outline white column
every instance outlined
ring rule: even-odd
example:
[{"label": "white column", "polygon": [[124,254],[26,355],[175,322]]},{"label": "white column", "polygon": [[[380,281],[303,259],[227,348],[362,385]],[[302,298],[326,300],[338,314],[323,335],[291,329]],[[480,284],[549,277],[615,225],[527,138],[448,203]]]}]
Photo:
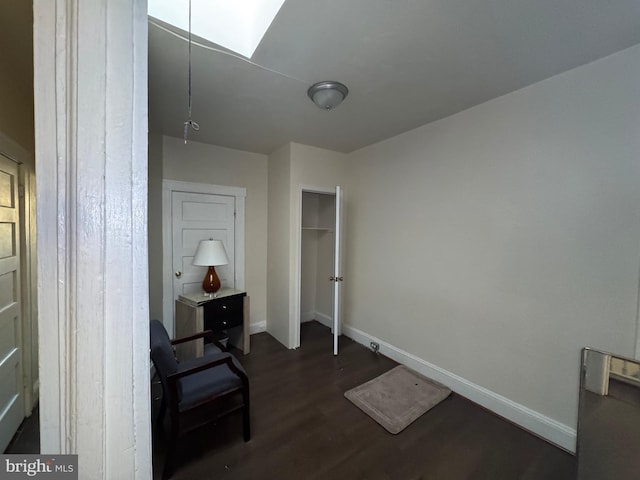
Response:
[{"label": "white column", "polygon": [[151,447],[149,373],[147,235],[147,13],[146,0],[34,0],[34,40],[38,270],[41,453],[78,453],[80,479],[151,478]]}]

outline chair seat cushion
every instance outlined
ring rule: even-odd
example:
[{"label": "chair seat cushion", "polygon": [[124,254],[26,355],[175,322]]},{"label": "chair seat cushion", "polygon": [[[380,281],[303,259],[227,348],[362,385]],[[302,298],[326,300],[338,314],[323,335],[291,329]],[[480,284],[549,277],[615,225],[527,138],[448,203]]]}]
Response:
[{"label": "chair seat cushion", "polygon": [[[189,375],[180,379],[180,384],[181,398],[179,404],[180,411],[184,411],[223,393],[242,387],[242,381],[238,375],[230,369],[226,363],[215,367],[209,368],[197,373]],[[245,372],[241,365],[235,357],[229,353],[215,353],[181,362],[178,368],[180,372],[221,358],[231,357],[233,363],[240,371]]]},{"label": "chair seat cushion", "polygon": [[222,350],[218,347],[212,343],[206,343],[204,346],[204,355],[210,355],[218,353],[222,353]]}]

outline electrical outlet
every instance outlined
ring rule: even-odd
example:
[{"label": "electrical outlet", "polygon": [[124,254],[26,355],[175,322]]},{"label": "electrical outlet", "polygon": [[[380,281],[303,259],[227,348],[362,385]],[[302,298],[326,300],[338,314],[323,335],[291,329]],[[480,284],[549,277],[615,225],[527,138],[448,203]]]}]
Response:
[{"label": "electrical outlet", "polygon": [[379,343],[375,342],[371,341],[373,342],[370,342],[370,347],[372,351],[376,353],[379,352],[379,347],[380,349]]}]

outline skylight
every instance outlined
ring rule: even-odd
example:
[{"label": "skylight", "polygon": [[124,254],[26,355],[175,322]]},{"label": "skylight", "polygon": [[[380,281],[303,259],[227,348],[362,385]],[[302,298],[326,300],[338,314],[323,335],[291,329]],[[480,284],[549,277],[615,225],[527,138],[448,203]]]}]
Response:
[{"label": "skylight", "polygon": [[[250,59],[285,0],[192,0],[192,34],[208,40],[242,55]],[[188,17],[189,0],[148,0],[148,14],[153,17],[188,32]]]}]

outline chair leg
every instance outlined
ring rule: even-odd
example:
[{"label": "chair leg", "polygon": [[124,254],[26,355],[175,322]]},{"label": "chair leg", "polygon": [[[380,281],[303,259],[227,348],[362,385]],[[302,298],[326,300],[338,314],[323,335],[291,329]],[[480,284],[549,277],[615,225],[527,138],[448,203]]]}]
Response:
[{"label": "chair leg", "polygon": [[161,403],[158,415],[156,421],[156,425],[161,428],[162,428],[165,414],[166,412],[166,402],[164,394],[161,399]]},{"label": "chair leg", "polygon": [[243,416],[243,433],[244,441],[247,442],[250,440],[251,433],[250,426],[250,400],[248,388],[243,391],[243,410],[242,408]]},{"label": "chair leg", "polygon": [[179,431],[179,424],[178,419],[172,416],[171,421],[171,428],[169,438],[163,470],[162,477],[163,480],[168,480],[174,472],[175,466],[175,460],[177,447],[177,443]]}]

